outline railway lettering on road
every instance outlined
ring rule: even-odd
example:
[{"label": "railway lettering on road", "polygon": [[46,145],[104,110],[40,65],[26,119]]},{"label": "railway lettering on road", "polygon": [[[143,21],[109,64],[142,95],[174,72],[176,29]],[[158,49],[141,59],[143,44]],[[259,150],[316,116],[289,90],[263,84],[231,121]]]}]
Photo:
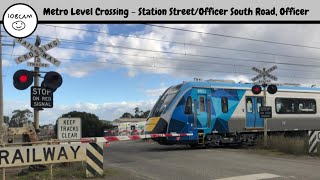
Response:
[{"label": "railway lettering on road", "polygon": [[64,162],[85,161],[86,159],[86,149],[85,144],[75,144],[71,145],[60,145],[38,146],[11,147],[0,148],[0,168],[22,166],[38,164],[60,163]]}]

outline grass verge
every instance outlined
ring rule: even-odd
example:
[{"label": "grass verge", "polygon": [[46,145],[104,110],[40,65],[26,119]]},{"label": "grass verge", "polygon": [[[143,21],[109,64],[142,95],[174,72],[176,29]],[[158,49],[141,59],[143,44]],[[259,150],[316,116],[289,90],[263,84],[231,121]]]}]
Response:
[{"label": "grass verge", "polygon": [[[58,164],[54,164],[53,167],[53,178],[51,179],[84,179],[86,176],[86,165],[81,163],[82,162],[75,162],[77,163]],[[50,180],[50,174],[49,165],[48,165],[46,170],[40,171],[27,171],[30,172],[24,175],[18,175],[19,172],[12,174],[7,175],[6,179],[19,180]],[[30,168],[24,168],[24,171],[28,170]]]},{"label": "grass verge", "polygon": [[[106,170],[104,170],[104,174],[103,177],[99,176],[92,178],[86,178],[86,165],[85,163],[77,162],[73,162],[75,163],[55,164],[53,166],[53,178],[51,179],[58,180],[73,180],[84,179],[101,180],[106,179],[119,180],[130,179],[134,180],[135,179],[130,172],[128,172],[122,169],[107,166]],[[47,169],[43,171],[33,171],[28,173],[28,174],[18,176],[20,175],[17,174],[21,172],[22,168],[16,169],[7,169],[6,179],[13,180],[51,180],[50,175],[49,164]],[[23,170],[30,169],[26,167],[27,168],[23,168]]]},{"label": "grass verge", "polygon": [[263,137],[257,139],[257,144],[255,147],[260,150],[268,150],[273,152],[274,153],[279,152],[277,153],[281,153],[293,155],[309,155],[320,156],[320,149],[318,146],[318,153],[310,154],[309,151],[309,140],[308,136],[297,136],[293,137],[281,135],[270,135],[272,136],[268,136],[267,143],[265,147]]}]

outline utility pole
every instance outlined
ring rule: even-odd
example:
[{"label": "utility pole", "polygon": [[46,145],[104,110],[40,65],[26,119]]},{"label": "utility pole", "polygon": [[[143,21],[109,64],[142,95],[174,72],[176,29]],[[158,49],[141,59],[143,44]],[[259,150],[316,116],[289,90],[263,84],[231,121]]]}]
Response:
[{"label": "utility pole", "polygon": [[2,39],[1,28],[1,24],[0,26],[0,126],[3,126],[4,122],[3,113],[3,81],[2,66]]},{"label": "utility pole", "polygon": [[[13,44],[3,44],[2,41],[2,37],[3,37],[1,33],[1,24],[0,26],[0,130],[1,128],[0,135],[0,144],[3,144],[3,138],[5,134],[4,126],[3,113],[3,83],[2,66],[2,46],[14,46],[14,42]],[[3,174],[5,174],[4,172]]]},{"label": "utility pole", "polygon": [[[4,108],[3,104],[4,100],[3,99],[3,82],[2,65],[2,46],[12,46],[16,45],[14,43],[12,44],[3,44],[2,41],[2,37],[3,37],[1,33],[1,24],[0,27],[0,127],[2,128],[4,124],[4,121],[3,106]],[[1,136],[0,134],[1,139],[0,137],[1,144],[3,141],[3,137],[2,133],[3,133],[5,132],[0,132]]]}]

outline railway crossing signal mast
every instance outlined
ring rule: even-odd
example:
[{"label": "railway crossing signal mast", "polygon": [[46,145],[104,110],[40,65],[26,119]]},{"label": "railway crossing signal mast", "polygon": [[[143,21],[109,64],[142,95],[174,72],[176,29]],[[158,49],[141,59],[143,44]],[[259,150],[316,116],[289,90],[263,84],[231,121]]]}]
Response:
[{"label": "railway crossing signal mast", "polygon": [[13,77],[13,84],[16,89],[21,90],[26,90],[34,81],[34,86],[31,87],[31,107],[34,108],[34,127],[36,130],[39,129],[39,111],[43,108],[53,108],[53,92],[59,87],[60,87],[63,81],[61,76],[59,73],[52,71],[45,73],[44,80],[39,87],[39,79],[41,72],[40,71],[40,67],[49,67],[49,64],[45,63],[41,63],[41,57],[45,59],[52,64],[58,67],[61,62],[55,58],[49,55],[46,51],[47,51],[61,44],[58,39],[55,40],[47,44],[40,46],[41,40],[38,35],[34,45],[23,39],[16,38],[13,40],[31,51],[14,59],[18,65],[19,64],[28,60],[34,58],[34,62],[28,62],[27,65],[34,67],[33,71],[24,70],[24,69],[16,71]]},{"label": "railway crossing signal mast", "polygon": [[277,91],[277,86],[272,84],[270,84],[271,81],[266,79],[267,77],[275,81],[277,81],[278,78],[270,74],[268,74],[278,68],[276,67],[278,66],[273,66],[267,70],[264,68],[261,70],[257,68],[253,67],[252,70],[259,73],[260,74],[250,80],[252,80],[254,82],[259,79],[262,78],[264,79],[259,81],[262,85],[254,85],[252,88],[253,95],[254,94],[260,94],[261,92],[261,86],[263,87],[263,91],[264,97],[263,105],[262,109],[260,106],[260,117],[262,112],[263,111],[270,111],[268,116],[263,116],[264,120],[264,144],[267,145],[267,117],[271,118],[272,117],[272,113],[271,108],[272,107],[266,106],[266,91],[267,91],[271,94],[275,94]]}]

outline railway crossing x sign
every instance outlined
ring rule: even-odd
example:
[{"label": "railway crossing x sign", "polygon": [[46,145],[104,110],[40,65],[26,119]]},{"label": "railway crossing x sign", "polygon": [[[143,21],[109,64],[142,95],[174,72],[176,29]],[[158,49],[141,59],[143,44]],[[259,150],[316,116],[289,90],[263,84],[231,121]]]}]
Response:
[{"label": "railway crossing x sign", "polygon": [[272,67],[267,70],[263,69],[264,70],[261,70],[257,68],[253,67],[252,70],[257,72],[260,73],[260,74],[250,80],[255,81],[263,77],[268,77],[273,80],[277,81],[278,78],[270,74],[269,73],[278,68],[276,67],[278,66],[274,66]]},{"label": "railway crossing x sign", "polygon": [[39,47],[36,46],[31,43],[30,43],[23,39],[15,38],[15,42],[19,43],[26,48],[30,50],[30,52],[15,58],[16,63],[19,64],[28,60],[34,57],[41,57],[45,59],[54,65],[58,67],[61,63],[61,62],[47,53],[45,52],[51,49],[60,45],[60,41],[57,39],[47,44],[43,45]]}]

